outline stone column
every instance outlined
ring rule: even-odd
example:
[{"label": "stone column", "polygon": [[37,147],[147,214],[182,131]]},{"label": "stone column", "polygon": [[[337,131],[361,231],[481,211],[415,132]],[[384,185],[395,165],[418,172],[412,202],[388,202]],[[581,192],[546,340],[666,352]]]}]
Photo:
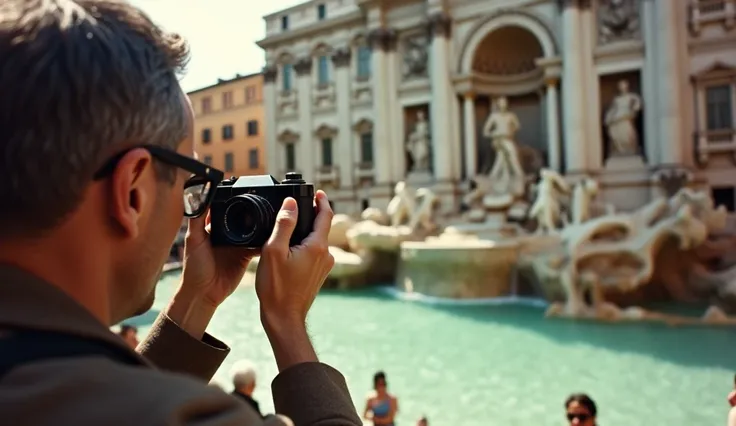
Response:
[{"label": "stone column", "polygon": [[587,148],[586,144],[587,126],[585,110],[586,106],[585,90],[581,90],[581,83],[585,81],[582,69],[582,60],[583,48],[580,13],[578,0],[563,0],[562,21],[563,75],[562,87],[563,103],[563,129],[565,141],[566,172],[583,172],[587,167]]},{"label": "stone column", "polygon": [[403,123],[404,116],[398,95],[399,85],[399,56],[397,53],[397,39],[396,34],[392,32],[387,40],[386,61],[386,78],[388,118],[388,126],[389,142],[392,149],[390,156],[394,159],[391,165],[391,181],[396,182],[404,180],[406,176],[406,157],[404,144]]},{"label": "stone column", "polygon": [[372,65],[372,84],[374,115],[373,137],[374,145],[374,162],[375,184],[384,185],[390,184],[391,180],[392,163],[398,159],[392,159],[392,153],[390,123],[389,94],[387,53],[395,36],[394,31],[384,28],[379,28],[369,33],[369,40],[372,51],[371,59]]},{"label": "stone column", "polygon": [[276,105],[277,91],[276,87],[277,67],[273,65],[263,68],[264,80],[264,87],[263,92],[265,112],[265,127],[266,141],[265,152],[261,155],[265,156],[266,166],[266,173],[273,175],[278,179],[284,178],[278,175],[282,172],[279,167],[279,158],[280,152],[278,148],[277,135],[278,130],[276,125],[277,119],[276,115],[277,113]]},{"label": "stone column", "polygon": [[644,124],[644,147],[648,164],[653,165],[659,162],[659,129],[657,88],[659,77],[657,66],[657,18],[654,4],[656,0],[643,0],[642,4],[643,12],[642,23],[643,39],[645,47],[645,58],[642,73],[642,89]]},{"label": "stone column", "polygon": [[475,94],[471,92],[467,92],[464,97],[463,111],[464,125],[464,139],[465,161],[465,172],[466,178],[471,179],[477,175],[477,135],[475,111]]},{"label": "stone column", "polygon": [[659,140],[655,142],[659,144],[660,154],[659,161],[660,165],[682,165],[684,158],[683,104],[685,100],[681,80],[682,68],[680,57],[680,51],[686,51],[686,47],[682,38],[686,32],[684,25],[685,19],[679,16],[680,8],[678,2],[668,1],[655,1],[656,15],[656,39],[658,44],[656,48],[658,67],[657,77],[658,91],[660,98],[658,104]]},{"label": "stone column", "polygon": [[453,165],[454,161],[452,148],[453,142],[451,121],[453,112],[452,106],[451,89],[449,46],[448,40],[451,28],[451,19],[445,14],[439,13],[431,16],[429,22],[432,38],[431,42],[430,65],[431,89],[432,96],[430,110],[433,168],[435,178],[441,181],[451,181],[453,174]]},{"label": "stone column", "polygon": [[306,57],[301,59],[294,65],[294,69],[297,75],[297,93],[299,117],[299,127],[300,131],[297,155],[297,168],[302,174],[304,179],[308,182],[313,182],[315,177],[315,166],[314,155],[315,147],[313,141],[312,106],[311,82],[312,62],[312,57]]},{"label": "stone column", "polygon": [[561,149],[560,145],[559,116],[559,107],[558,92],[557,85],[559,80],[555,77],[548,77],[546,80],[546,111],[548,146],[548,165],[550,169],[561,172]]},{"label": "stone column", "polygon": [[587,150],[586,169],[598,170],[602,168],[603,158],[603,142],[601,130],[602,124],[600,106],[600,86],[593,53],[594,49],[594,44],[597,38],[597,26],[596,17],[593,13],[590,0],[581,0],[579,4],[582,36],[581,43],[581,72],[584,78],[584,86],[578,89],[585,93],[585,100],[583,112],[586,113],[586,137],[584,141]]},{"label": "stone column", "polygon": [[336,164],[339,166],[340,186],[348,188],[353,187],[354,183],[354,164],[359,161],[354,154],[354,141],[352,135],[350,97],[351,90],[350,87],[350,75],[351,49],[348,47],[339,49],[333,54],[332,58],[335,70],[338,128],[338,137],[333,142],[333,150],[337,148],[337,159]]}]

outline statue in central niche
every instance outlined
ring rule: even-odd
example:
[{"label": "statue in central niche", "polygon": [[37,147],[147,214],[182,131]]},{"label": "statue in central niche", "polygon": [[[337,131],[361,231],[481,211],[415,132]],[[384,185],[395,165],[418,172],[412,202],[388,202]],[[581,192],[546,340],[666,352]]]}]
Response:
[{"label": "statue in central niche", "polygon": [[610,142],[610,151],[613,156],[622,156],[635,155],[639,154],[638,134],[635,125],[635,120],[640,112],[642,107],[641,98],[636,94],[629,91],[629,83],[625,80],[621,80],[618,84],[619,94],[614,98],[606,112],[604,121]]},{"label": "statue in central niche", "polygon": [[515,196],[523,195],[524,189],[525,175],[519,157],[519,151],[515,141],[515,136],[520,127],[520,123],[516,114],[508,110],[508,100],[504,97],[500,97],[495,102],[495,108],[486,121],[483,130],[483,135],[490,139],[492,147],[495,153],[495,159],[489,177],[491,179],[494,191],[498,194],[509,194]]}]

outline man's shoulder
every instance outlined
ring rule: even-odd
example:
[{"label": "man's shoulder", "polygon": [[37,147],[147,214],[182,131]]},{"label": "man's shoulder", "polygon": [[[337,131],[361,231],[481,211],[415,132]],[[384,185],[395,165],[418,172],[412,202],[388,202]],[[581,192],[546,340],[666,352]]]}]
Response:
[{"label": "man's shoulder", "polygon": [[[14,391],[0,396],[0,406],[10,407],[11,413],[0,412],[0,418],[35,418],[39,421],[26,423],[30,426],[50,424],[102,424],[113,426],[133,424],[148,425],[168,424],[195,425],[202,414],[207,414],[210,420],[222,416],[222,424],[261,425],[261,419],[251,408],[229,395],[194,378],[144,367],[124,365],[105,358],[79,358],[46,361],[20,367],[8,374],[2,385]],[[26,404],[30,401],[38,401],[38,407],[45,406],[44,413],[21,412],[20,410],[33,410],[34,404]],[[23,399],[24,404],[11,404],[16,396]]]}]

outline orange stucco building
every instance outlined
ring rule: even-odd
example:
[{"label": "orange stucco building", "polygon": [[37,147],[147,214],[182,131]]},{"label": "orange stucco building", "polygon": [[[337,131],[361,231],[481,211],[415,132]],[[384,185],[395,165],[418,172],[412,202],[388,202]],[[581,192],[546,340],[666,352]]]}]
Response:
[{"label": "orange stucco building", "polygon": [[268,129],[264,128],[265,122],[263,102],[263,75],[259,73],[243,76],[238,75],[230,80],[220,80],[214,85],[188,93],[195,112],[195,129],[194,140],[195,150],[201,160],[225,172],[226,176],[256,175],[265,173],[265,133]]}]

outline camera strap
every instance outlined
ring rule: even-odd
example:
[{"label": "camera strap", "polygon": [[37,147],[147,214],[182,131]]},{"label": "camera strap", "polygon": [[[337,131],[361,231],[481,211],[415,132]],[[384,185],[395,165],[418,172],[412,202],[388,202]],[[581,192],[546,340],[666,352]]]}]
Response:
[{"label": "camera strap", "polygon": [[64,333],[23,329],[25,330],[12,330],[12,335],[0,339],[0,380],[14,368],[34,362],[52,359],[81,357],[100,356],[108,358],[122,364],[133,365],[142,365],[141,361],[124,349],[109,343]]}]

